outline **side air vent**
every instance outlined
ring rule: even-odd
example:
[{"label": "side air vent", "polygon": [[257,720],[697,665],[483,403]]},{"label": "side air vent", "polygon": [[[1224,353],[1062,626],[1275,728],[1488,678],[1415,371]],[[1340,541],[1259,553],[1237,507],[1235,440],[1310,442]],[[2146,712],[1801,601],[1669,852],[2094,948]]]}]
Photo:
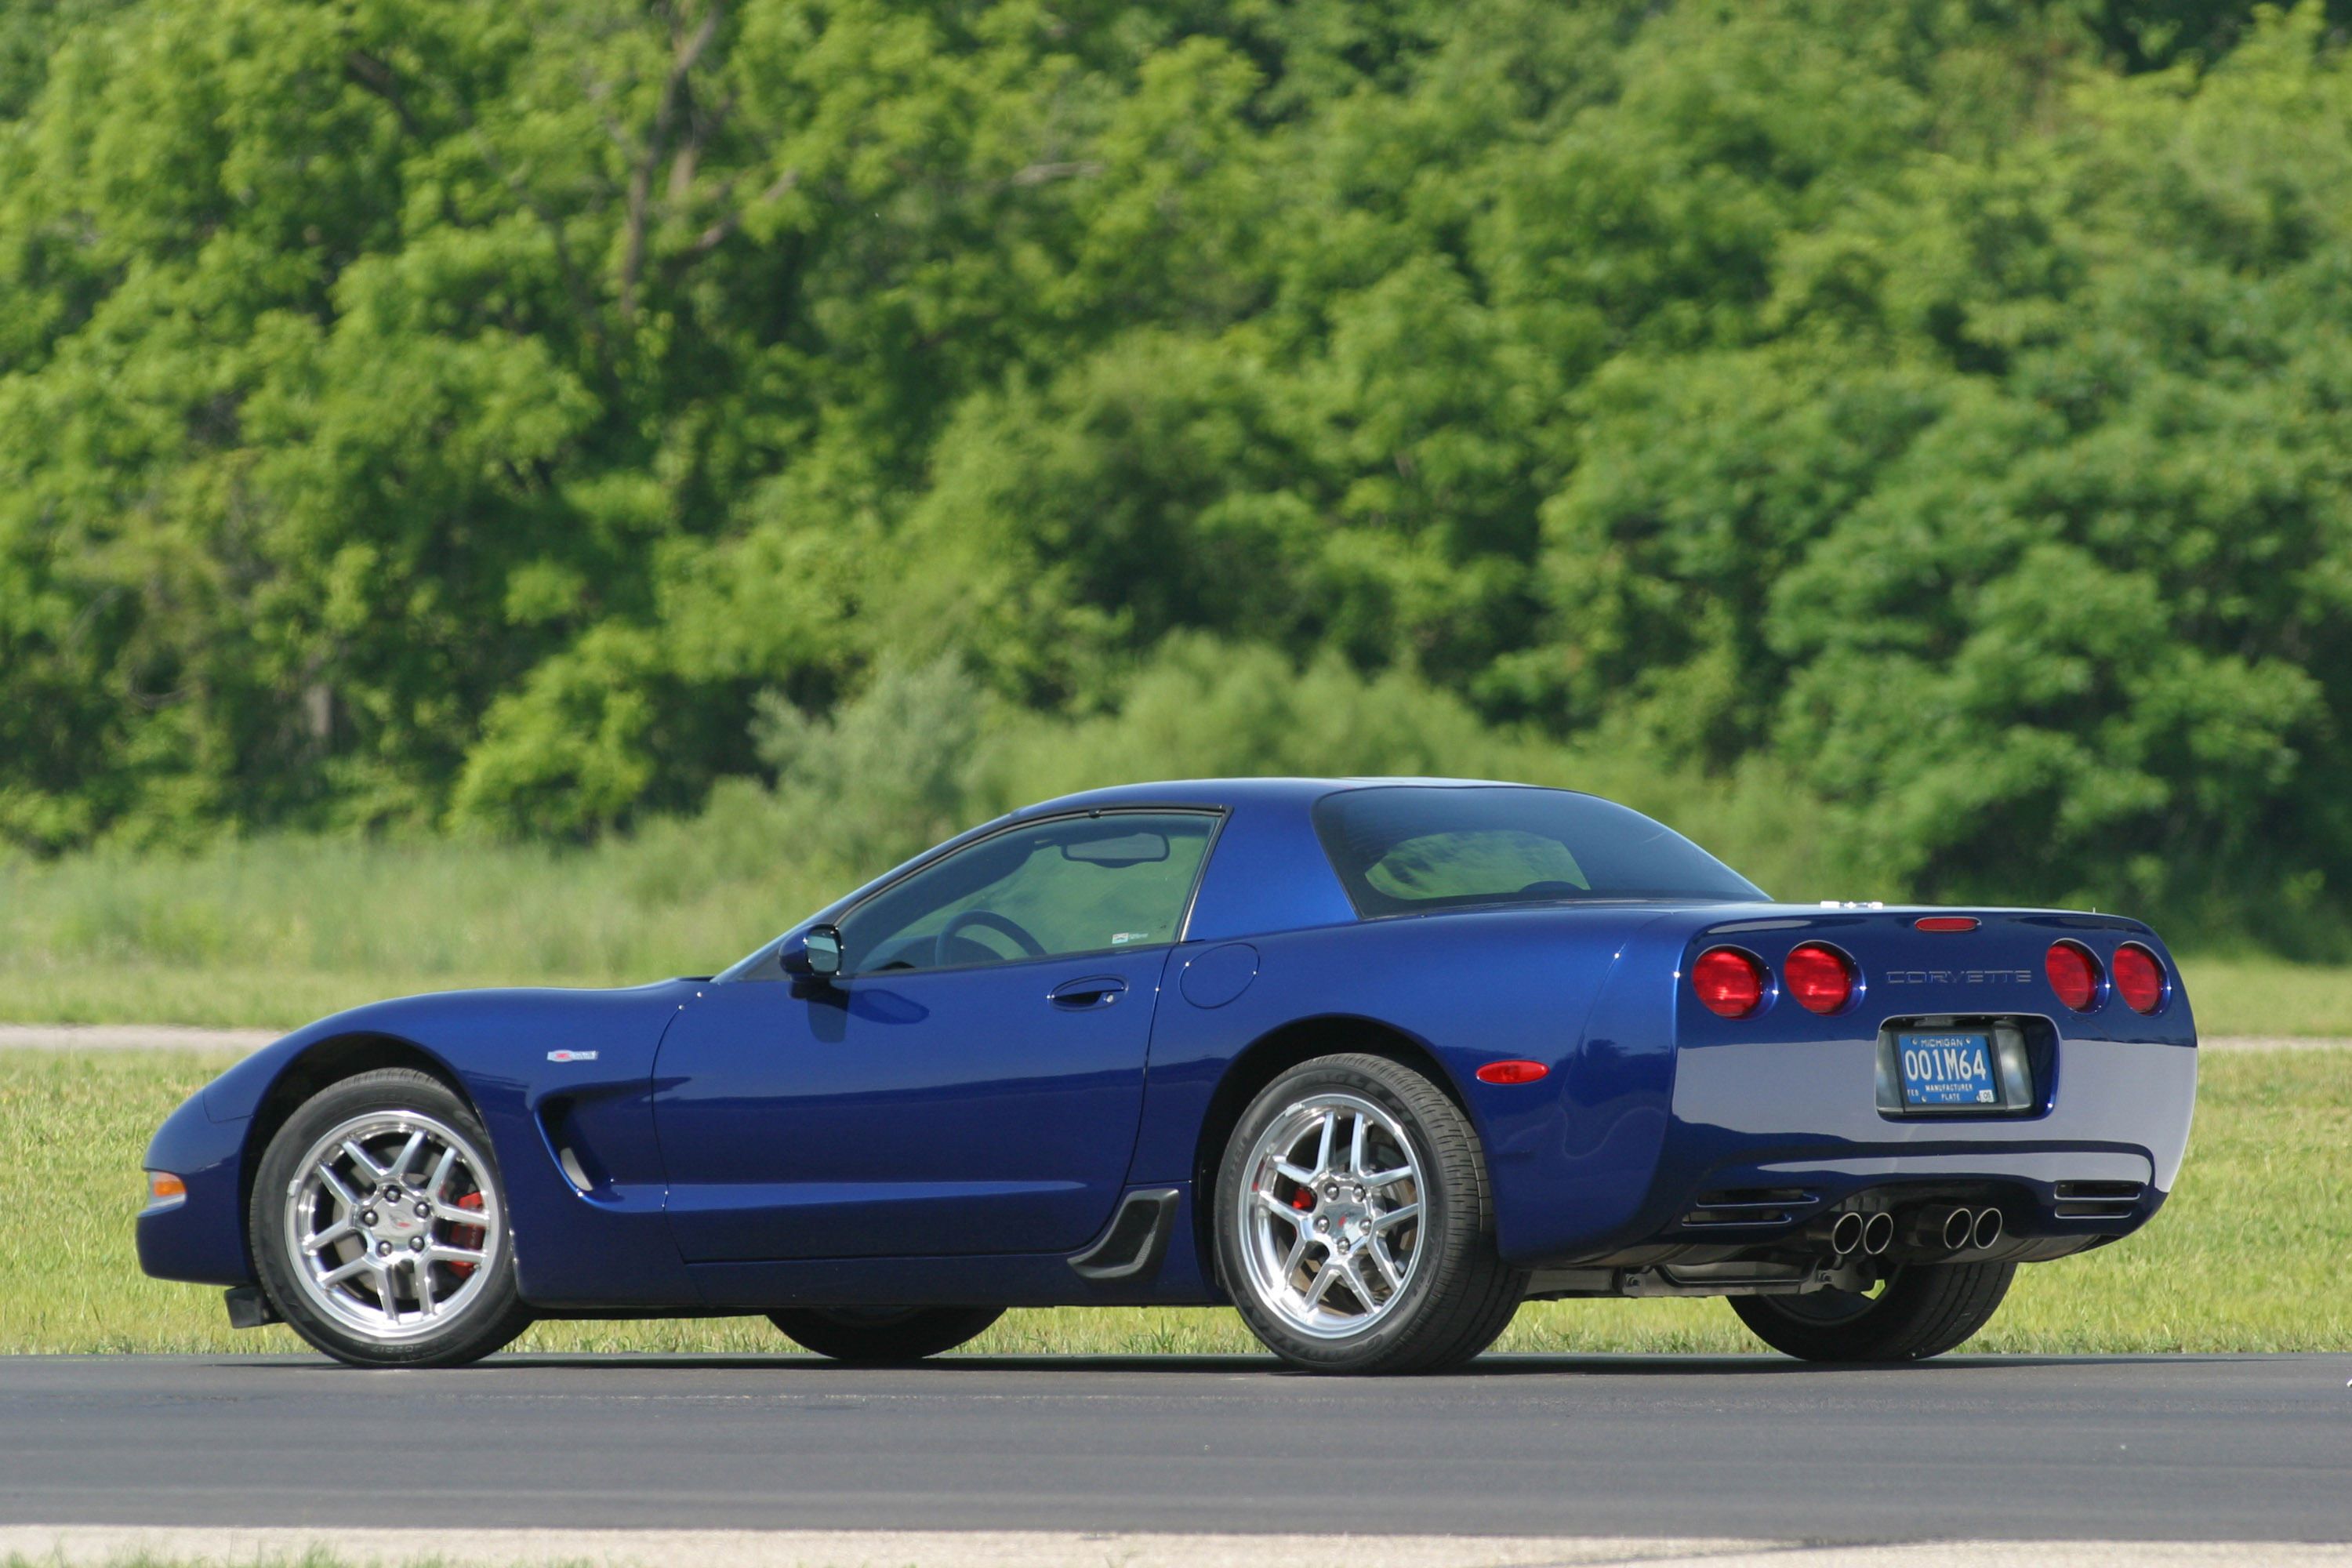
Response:
[{"label": "side air vent", "polygon": [[1699,1195],[1696,1205],[1680,1219],[1680,1226],[1689,1228],[1783,1226],[1793,1222],[1820,1203],[1817,1194],[1802,1189],[1784,1188],[1728,1189]]},{"label": "side air vent", "polygon": [[2077,1181],[2054,1184],[2055,1216],[2063,1219],[2125,1219],[2134,1215],[2145,1189],[2141,1183],[2118,1181]]},{"label": "side air vent", "polygon": [[1174,1188],[1129,1192],[1105,1232],[1087,1248],[1066,1260],[1073,1271],[1091,1281],[1109,1283],[1148,1280],[1156,1273],[1165,1255],[1179,1204],[1179,1194]]},{"label": "side air vent", "polygon": [[582,1195],[592,1195],[608,1185],[608,1176],[593,1152],[592,1141],[583,1136],[578,1107],[571,1097],[551,1096],[541,1103],[539,1110],[548,1144],[566,1181]]}]

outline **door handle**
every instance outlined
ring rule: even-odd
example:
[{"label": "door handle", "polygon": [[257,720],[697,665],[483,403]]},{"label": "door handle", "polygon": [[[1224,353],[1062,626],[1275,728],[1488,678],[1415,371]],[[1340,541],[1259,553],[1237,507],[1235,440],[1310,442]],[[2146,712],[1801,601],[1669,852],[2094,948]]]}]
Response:
[{"label": "door handle", "polygon": [[1096,976],[1066,982],[1054,988],[1048,994],[1049,1003],[1059,1008],[1075,1011],[1110,1006],[1128,988],[1128,982],[1117,976]]}]

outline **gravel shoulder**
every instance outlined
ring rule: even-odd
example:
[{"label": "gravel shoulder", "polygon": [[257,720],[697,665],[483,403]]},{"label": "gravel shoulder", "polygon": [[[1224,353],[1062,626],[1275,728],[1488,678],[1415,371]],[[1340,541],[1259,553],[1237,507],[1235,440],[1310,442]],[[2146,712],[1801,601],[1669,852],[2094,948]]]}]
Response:
[{"label": "gravel shoulder", "polygon": [[378,1564],[409,1562],[485,1568],[548,1564],[694,1564],[704,1568],[1066,1568],[1072,1564],[1114,1564],[1123,1568],[2352,1568],[2352,1545],[2313,1543],[1980,1541],[1839,1545],[1730,1538],[1309,1534],[1267,1535],[992,1531],[327,1530],[0,1526],[0,1561],[14,1552],[36,1563],[111,1568],[132,1560],[159,1568],[333,1562]]},{"label": "gravel shoulder", "polygon": [[23,1049],[69,1051],[183,1051],[203,1054],[247,1055],[282,1037],[284,1031],[263,1029],[222,1029],[164,1025],[37,1025],[0,1024],[0,1050]]}]

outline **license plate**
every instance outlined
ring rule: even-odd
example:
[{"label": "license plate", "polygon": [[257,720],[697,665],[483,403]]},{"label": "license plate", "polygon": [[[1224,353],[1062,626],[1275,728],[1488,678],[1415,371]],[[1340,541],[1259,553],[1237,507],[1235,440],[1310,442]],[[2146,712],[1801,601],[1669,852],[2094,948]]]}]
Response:
[{"label": "license plate", "polygon": [[1914,1108],[1993,1108],[2000,1099],[1991,1068],[1990,1036],[1979,1031],[1899,1033],[1896,1039],[1905,1105]]}]

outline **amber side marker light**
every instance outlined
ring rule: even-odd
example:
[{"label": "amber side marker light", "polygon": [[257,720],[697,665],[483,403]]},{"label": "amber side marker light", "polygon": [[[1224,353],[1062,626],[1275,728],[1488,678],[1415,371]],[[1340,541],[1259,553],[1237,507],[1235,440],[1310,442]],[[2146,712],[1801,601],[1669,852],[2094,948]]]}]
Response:
[{"label": "amber side marker light", "polygon": [[184,1180],[176,1174],[160,1172],[148,1172],[149,1202],[151,1206],[159,1206],[182,1201],[186,1197],[186,1190]]},{"label": "amber side marker light", "polygon": [[1482,1082],[1499,1085],[1517,1085],[1539,1080],[1548,1075],[1549,1066],[1540,1062],[1521,1059],[1499,1061],[1484,1065],[1476,1069],[1475,1076]]}]

